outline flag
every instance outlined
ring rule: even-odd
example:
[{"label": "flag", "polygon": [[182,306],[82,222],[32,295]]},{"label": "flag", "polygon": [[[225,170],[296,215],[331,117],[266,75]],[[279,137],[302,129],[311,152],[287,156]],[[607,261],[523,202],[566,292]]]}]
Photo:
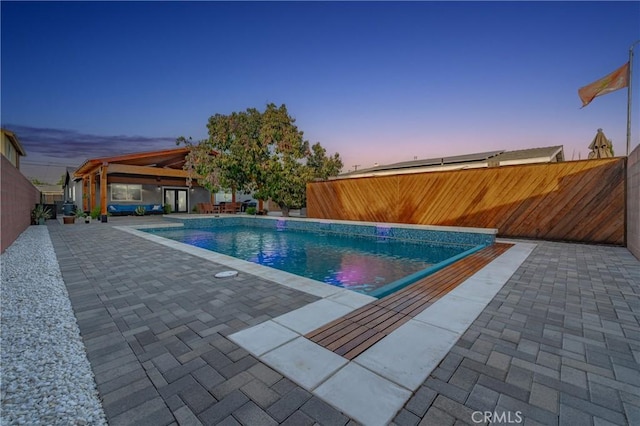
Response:
[{"label": "flag", "polygon": [[583,103],[582,107],[587,106],[595,97],[607,94],[617,90],[629,86],[629,62],[628,62],[618,69],[604,77],[590,84],[579,89],[578,92],[579,96]]}]

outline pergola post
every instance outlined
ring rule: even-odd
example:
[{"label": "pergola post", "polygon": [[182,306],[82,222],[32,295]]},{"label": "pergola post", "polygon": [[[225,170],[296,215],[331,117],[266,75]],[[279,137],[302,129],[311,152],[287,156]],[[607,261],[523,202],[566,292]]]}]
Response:
[{"label": "pergola post", "polygon": [[89,178],[86,174],[82,179],[82,207],[83,211],[90,211],[89,199],[90,195],[90,185]]},{"label": "pergola post", "polygon": [[87,194],[88,195],[87,200],[88,198],[88,209],[86,210],[90,210],[94,207],[95,203],[94,195],[95,193],[95,179],[94,172],[89,173],[89,190]]},{"label": "pergola post", "polygon": [[101,218],[101,222],[106,223],[107,221],[107,174],[108,164],[107,162],[103,162],[100,172],[100,196]]},{"label": "pergola post", "polygon": [[91,208],[93,208],[101,203],[99,198],[100,194],[98,191],[98,185],[100,185],[100,177],[98,173],[96,173],[93,178],[93,186],[91,189]]}]

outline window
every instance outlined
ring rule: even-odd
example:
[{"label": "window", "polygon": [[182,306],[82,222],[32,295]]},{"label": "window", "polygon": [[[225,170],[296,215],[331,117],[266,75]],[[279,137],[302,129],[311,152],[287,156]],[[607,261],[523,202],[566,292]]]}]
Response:
[{"label": "window", "polygon": [[15,166],[16,164],[16,153],[15,149],[13,145],[8,138],[4,137],[4,148],[6,158]]},{"label": "window", "polygon": [[142,201],[142,185],[136,184],[111,184],[111,201]]},{"label": "window", "polygon": [[215,192],[215,197],[216,203],[223,202],[231,202],[232,198],[232,193],[230,192],[220,191],[216,193]]}]

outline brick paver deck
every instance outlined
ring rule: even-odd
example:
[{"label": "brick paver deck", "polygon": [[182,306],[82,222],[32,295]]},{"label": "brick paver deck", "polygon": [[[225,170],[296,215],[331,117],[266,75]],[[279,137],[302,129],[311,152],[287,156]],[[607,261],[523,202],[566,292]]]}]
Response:
[{"label": "brick paver deck", "polygon": [[228,279],[215,279],[213,275],[227,268],[114,229],[111,225],[146,223],[162,219],[109,218],[109,223],[62,225],[49,220],[49,229],[61,270],[88,354],[109,425],[260,424],[347,424],[350,419],[262,363],[228,339],[227,335],[298,308],[318,298],[247,274]]},{"label": "brick paver deck", "polygon": [[486,411],[500,415],[508,412],[515,423],[518,410],[525,425],[640,425],[640,263],[626,248],[575,244],[541,242],[399,413],[393,422],[398,425],[432,424],[436,425],[473,424],[474,411]]},{"label": "brick paver deck", "polygon": [[305,337],[347,359],[351,360],[359,355],[412,318],[419,314],[439,299],[507,250],[512,244],[497,243],[468,256],[445,268],[414,283],[409,286],[381,299],[364,306],[309,333]]},{"label": "brick paver deck", "polygon": [[[110,226],[162,220],[158,218],[110,218],[110,223],[63,225],[49,220],[49,230],[110,424],[163,425],[174,424],[343,425],[353,421],[262,363],[227,339],[227,335],[317,300],[312,296],[242,273],[233,279],[214,280],[213,275],[224,267],[116,230]],[[509,413],[514,421],[518,411],[524,424],[583,424],[587,425],[640,424],[640,263],[625,248],[541,242],[395,418],[394,424],[474,424],[474,411]]]}]

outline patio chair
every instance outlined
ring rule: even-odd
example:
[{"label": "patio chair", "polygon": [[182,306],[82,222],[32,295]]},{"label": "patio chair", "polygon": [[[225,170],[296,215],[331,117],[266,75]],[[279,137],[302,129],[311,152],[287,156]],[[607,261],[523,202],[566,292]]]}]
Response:
[{"label": "patio chair", "polygon": [[223,213],[235,214],[236,212],[236,203],[230,202],[228,202],[223,205]]}]

